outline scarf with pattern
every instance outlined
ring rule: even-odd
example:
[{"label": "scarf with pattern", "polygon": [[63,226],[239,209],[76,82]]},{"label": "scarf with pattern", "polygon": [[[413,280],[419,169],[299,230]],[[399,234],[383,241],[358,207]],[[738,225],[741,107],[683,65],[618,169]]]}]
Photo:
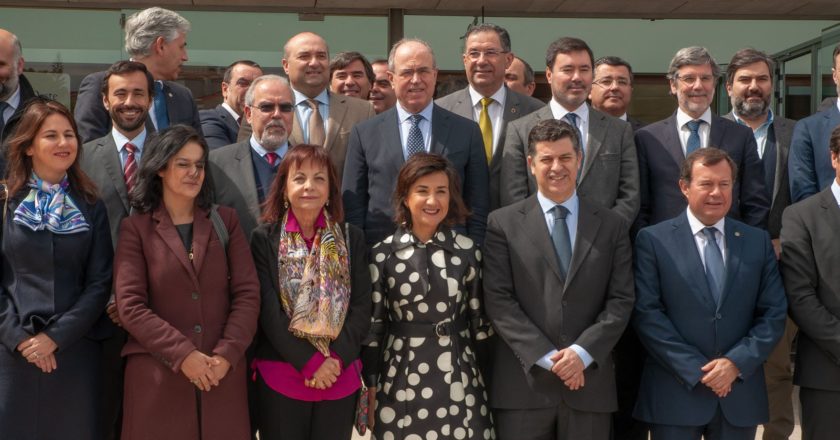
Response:
[{"label": "scarf with pattern", "polygon": [[338,337],[344,322],[350,301],[350,283],[348,250],[341,229],[326,216],[326,227],[317,228],[310,251],[301,233],[287,230],[288,210],[281,223],[281,234],[279,242],[278,257],[279,290],[278,295],[285,312],[290,319],[289,331],[301,338],[305,338],[325,356],[330,356],[329,344]]},{"label": "scarf with pattern", "polygon": [[87,231],[91,228],[76,204],[67,192],[69,182],[66,174],[59,184],[50,184],[37,177],[33,171],[27,184],[31,190],[15,210],[13,221],[18,224],[28,227],[33,231],[47,230],[57,234],[72,234]]}]

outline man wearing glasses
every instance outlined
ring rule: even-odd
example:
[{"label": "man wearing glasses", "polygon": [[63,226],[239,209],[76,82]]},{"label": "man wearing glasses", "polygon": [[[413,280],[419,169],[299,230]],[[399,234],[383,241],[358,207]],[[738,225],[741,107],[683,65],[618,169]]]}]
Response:
[{"label": "man wearing glasses", "polygon": [[480,128],[490,173],[490,210],[500,207],[499,196],[501,164],[504,137],[507,123],[520,118],[544,106],[539,100],[513,91],[505,85],[505,71],[511,64],[514,58],[511,48],[510,36],[505,29],[494,24],[484,23],[469,28],[465,36],[463,60],[465,72],[469,83],[468,87],[450,94],[435,101],[441,107],[478,123]]},{"label": "man wearing glasses", "polygon": [[630,64],[621,58],[614,56],[605,56],[596,60],[594,64],[594,81],[589,97],[592,107],[600,111],[630,123],[634,132],[645,125],[642,121],[629,117],[627,112],[631,102],[633,90],[633,73]]},{"label": "man wearing glasses", "polygon": [[750,128],[711,113],[710,105],[715,95],[715,85],[722,72],[708,51],[702,47],[687,47],[679,50],[672,60],[666,76],[670,83],[671,93],[677,97],[678,108],[672,116],[642,128],[636,133],[635,140],[638,151],[641,192],[641,205],[638,217],[634,226],[636,230],[675,217],[686,208],[686,199],[675,184],[679,179],[680,164],[690,153],[700,148],[715,147],[726,151],[736,164],[738,174],[734,183],[732,201],[729,215],[752,226],[765,227],[770,205],[764,181],[764,167],[758,155],[755,139]]}]

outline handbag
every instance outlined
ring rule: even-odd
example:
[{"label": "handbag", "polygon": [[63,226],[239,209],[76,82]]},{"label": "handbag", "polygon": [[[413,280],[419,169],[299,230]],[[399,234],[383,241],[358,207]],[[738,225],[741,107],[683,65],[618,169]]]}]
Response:
[{"label": "handbag", "polygon": [[[359,435],[365,435],[369,427],[370,413],[370,403],[368,395],[368,388],[360,371],[357,364],[353,364],[359,377],[361,385],[357,398],[354,416],[354,427]],[[345,223],[345,239],[348,256],[348,267],[350,264],[351,255],[350,252],[350,227],[348,223]]]}]

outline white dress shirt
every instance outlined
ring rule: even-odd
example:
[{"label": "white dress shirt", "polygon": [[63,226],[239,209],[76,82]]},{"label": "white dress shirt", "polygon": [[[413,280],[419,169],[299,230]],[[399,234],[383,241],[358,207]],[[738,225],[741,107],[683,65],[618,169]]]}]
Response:
[{"label": "white dress shirt", "polygon": [[234,120],[238,122],[240,116],[227,102],[223,102],[221,105],[234,119]]},{"label": "white dress shirt", "polygon": [[[702,231],[708,226],[704,224],[696,218],[689,208],[687,208],[687,217],[701,261],[705,271],[705,262],[704,251],[707,241],[706,236]],[[709,227],[716,228],[715,237],[716,241],[721,251],[723,261],[725,266],[727,258],[725,238],[725,217]]]},{"label": "white dress shirt", "polygon": [[[400,136],[404,157],[407,161],[409,157],[407,146],[408,137],[412,124],[409,118],[412,114],[405,110],[398,101],[396,107],[398,118],[398,125],[400,132]],[[431,102],[422,110],[418,114],[424,117],[418,125],[424,140],[424,150],[429,153],[430,149],[432,133],[431,132],[434,102]]]},{"label": "white dress shirt", "polygon": [[[488,107],[488,111],[492,127],[492,138],[493,140],[492,149],[493,154],[499,146],[501,129],[503,122],[503,113],[506,97],[506,86],[501,86],[499,90],[490,97],[493,101]],[[484,97],[470,86],[468,88],[473,108],[474,118],[477,124],[480,120],[480,115],[482,107],[481,101]]]},{"label": "white dress shirt", "polygon": [[[585,102],[571,113],[578,115],[577,122],[581,137],[581,147],[586,155],[589,151],[585,148],[588,144],[589,108],[586,102]],[[555,119],[560,120],[570,111],[567,110],[554,99],[551,99],[549,103],[550,108]]]},{"label": "white dress shirt", "polygon": [[[686,124],[694,119],[679,108],[677,108],[676,117],[679,137],[684,155],[686,154],[687,144],[691,131]],[[709,143],[710,130],[711,126],[711,112],[710,108],[708,108],[698,119],[706,122],[699,125],[700,148],[708,147]]]},{"label": "white dress shirt", "polygon": [[836,179],[834,179],[831,186],[831,190],[838,204],[839,206],[840,204],[840,183],[839,185]]}]

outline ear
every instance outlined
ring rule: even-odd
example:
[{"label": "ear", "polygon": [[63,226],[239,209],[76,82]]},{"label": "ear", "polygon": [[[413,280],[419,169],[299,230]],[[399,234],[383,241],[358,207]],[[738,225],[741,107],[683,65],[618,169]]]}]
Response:
[{"label": "ear", "polygon": [[154,52],[160,54],[164,49],[166,41],[165,41],[164,37],[160,36],[155,39],[155,40],[152,46],[153,53]]},{"label": "ear", "polygon": [[252,107],[248,105],[244,105],[244,113],[246,121],[250,124],[252,124],[251,117],[252,119]]},{"label": "ear", "polygon": [[284,57],[282,60],[282,65],[285,73],[288,77],[289,73],[288,60]]},{"label": "ear", "polygon": [[103,93],[102,97],[103,105],[105,109],[109,111],[110,109],[110,107],[107,95],[104,95]]},{"label": "ear", "polygon": [[688,198],[688,193],[690,186],[690,182],[680,179],[679,182],[679,186],[681,191],[686,198]]},{"label": "ear", "polygon": [[671,95],[676,96],[677,96],[677,86],[676,82],[677,82],[676,78],[669,81],[671,82],[669,83],[670,87],[670,91]]},{"label": "ear", "polygon": [[514,54],[513,52],[509,52],[505,54],[505,69],[508,69],[511,65],[514,59]]}]

